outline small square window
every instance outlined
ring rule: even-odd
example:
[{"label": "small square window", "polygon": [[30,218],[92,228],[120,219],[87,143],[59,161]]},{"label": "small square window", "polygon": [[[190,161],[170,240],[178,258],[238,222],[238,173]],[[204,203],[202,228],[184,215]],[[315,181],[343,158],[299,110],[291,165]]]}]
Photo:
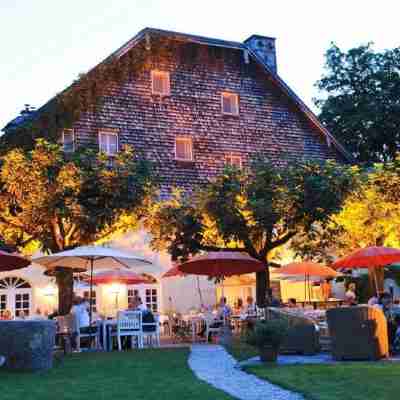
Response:
[{"label": "small square window", "polygon": [[176,137],[175,142],[175,159],[181,161],[193,161],[193,157],[192,140],[190,137]]},{"label": "small square window", "polygon": [[169,72],[166,72],[153,70],[151,72],[152,94],[155,95],[164,96],[168,96],[170,93],[170,79]]},{"label": "small square window", "polygon": [[66,152],[73,152],[75,147],[74,144],[74,133],[73,129],[64,129],[62,133],[62,141],[63,151]]},{"label": "small square window", "polygon": [[242,169],[242,157],[238,155],[236,155],[230,154],[225,157],[226,164],[240,169],[241,167]]},{"label": "small square window", "polygon": [[224,92],[221,95],[221,102],[222,114],[231,115],[238,115],[239,113],[239,100],[238,95],[234,93]]},{"label": "small square window", "polygon": [[118,132],[109,130],[99,131],[99,151],[104,153],[110,156],[115,156],[118,152]]}]

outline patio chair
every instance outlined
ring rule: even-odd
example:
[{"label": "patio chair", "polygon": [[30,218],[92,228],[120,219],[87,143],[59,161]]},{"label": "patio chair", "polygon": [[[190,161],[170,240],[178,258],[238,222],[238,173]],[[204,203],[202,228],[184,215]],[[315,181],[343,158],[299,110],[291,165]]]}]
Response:
[{"label": "patio chair", "polygon": [[[137,338],[138,348],[143,348],[143,337],[142,314],[140,311],[124,311],[122,312],[118,312],[117,319],[117,323],[116,330],[110,332],[109,339],[111,341],[113,337],[117,337],[118,350],[121,351],[122,350],[122,346],[121,337],[132,337],[131,347],[133,347],[133,337]],[[111,342],[109,347],[111,348]]]},{"label": "patio chair", "polygon": [[205,322],[206,326],[206,341],[208,342],[213,334],[215,334],[219,335],[221,331],[221,329],[224,323],[221,321],[216,320],[214,315],[211,313],[206,313],[204,317]]},{"label": "patio chair", "polygon": [[81,341],[85,339],[89,338],[89,348],[91,340],[95,339],[95,348],[99,350],[100,344],[100,330],[98,326],[94,325],[90,327],[86,327],[80,328],[79,325],[78,320],[75,314],[70,313],[64,317],[65,324],[69,327],[69,329],[74,335],[76,343],[76,351],[80,352],[82,348]]},{"label": "patio chair", "polygon": [[145,342],[150,345],[153,345],[153,340],[154,338],[155,345],[160,348],[160,317],[157,313],[155,316],[154,314],[154,322],[142,322],[143,332],[143,338]]},{"label": "patio chair", "polygon": [[327,319],[332,342],[332,354],[334,359],[339,360],[351,359],[354,360],[377,360],[388,356],[389,352],[387,321],[382,311],[376,307],[360,306],[329,309],[327,312]]}]

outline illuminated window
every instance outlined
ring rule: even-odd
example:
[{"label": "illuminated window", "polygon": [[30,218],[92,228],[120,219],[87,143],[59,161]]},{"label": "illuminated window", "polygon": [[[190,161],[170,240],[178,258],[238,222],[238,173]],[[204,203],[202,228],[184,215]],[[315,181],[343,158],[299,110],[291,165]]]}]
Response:
[{"label": "illuminated window", "polygon": [[175,142],[175,159],[181,161],[193,161],[193,157],[192,140],[190,137],[176,137]]},{"label": "illuminated window", "polygon": [[[92,306],[92,312],[97,312],[97,306],[96,291],[94,290],[92,290],[92,296],[91,300]],[[90,292],[89,290],[85,290],[83,293],[83,296],[86,301],[90,304]]]},{"label": "illuminated window", "polygon": [[222,114],[233,115],[238,115],[239,113],[239,99],[237,94],[233,93],[223,92],[221,95],[221,108]]},{"label": "illuminated window", "polygon": [[133,301],[136,297],[140,297],[138,289],[128,289],[128,304],[133,303]]},{"label": "illuminated window", "polygon": [[152,94],[155,95],[164,96],[168,96],[170,93],[170,79],[169,72],[165,72],[153,70],[151,72]]},{"label": "illuminated window", "polygon": [[118,151],[118,134],[116,131],[108,130],[104,130],[99,132],[99,150],[102,152],[106,153],[107,155],[112,156],[116,155]]},{"label": "illuminated window", "polygon": [[74,133],[73,129],[64,129],[62,133],[62,141],[63,151],[66,152],[73,152],[75,147],[74,142]]},{"label": "illuminated window", "polygon": [[230,154],[225,157],[226,164],[240,169],[242,166],[242,160],[241,156],[237,155]]},{"label": "illuminated window", "polygon": [[146,289],[145,292],[145,302],[147,309],[152,311],[153,312],[157,312],[158,310],[158,302],[157,289],[153,289]]}]

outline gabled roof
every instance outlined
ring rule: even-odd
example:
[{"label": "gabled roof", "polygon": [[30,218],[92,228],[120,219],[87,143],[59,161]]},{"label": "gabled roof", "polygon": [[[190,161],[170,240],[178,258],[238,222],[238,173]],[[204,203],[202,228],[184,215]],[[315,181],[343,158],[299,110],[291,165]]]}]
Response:
[{"label": "gabled roof", "polygon": [[[328,145],[333,145],[347,160],[352,161],[353,157],[337,140],[318,119],[316,115],[309,108],[294,92],[283,80],[277,73],[273,72],[265,62],[249,47],[244,43],[200,36],[147,27],[140,31],[132,38],[90,71],[89,72],[96,70],[97,67],[115,58],[120,58],[143,40],[149,40],[152,35],[164,36],[174,40],[195,43],[202,45],[227,48],[245,51],[263,68],[271,81],[275,85],[292,100],[294,104],[298,109],[306,118],[323,136],[326,140]],[[25,121],[17,121],[18,117],[4,127],[3,130],[7,129],[11,123],[15,126],[19,123],[24,123]],[[35,117],[41,111],[46,105],[37,110]]]}]

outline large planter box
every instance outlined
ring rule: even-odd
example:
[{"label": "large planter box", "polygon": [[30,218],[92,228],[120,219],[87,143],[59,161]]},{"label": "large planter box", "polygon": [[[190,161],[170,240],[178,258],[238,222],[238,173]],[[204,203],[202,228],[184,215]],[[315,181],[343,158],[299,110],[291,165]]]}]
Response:
[{"label": "large planter box", "polygon": [[0,321],[0,355],[6,357],[5,368],[13,370],[25,370],[32,371],[52,368],[53,358],[53,352],[55,341],[56,326],[54,321],[49,321]]}]

